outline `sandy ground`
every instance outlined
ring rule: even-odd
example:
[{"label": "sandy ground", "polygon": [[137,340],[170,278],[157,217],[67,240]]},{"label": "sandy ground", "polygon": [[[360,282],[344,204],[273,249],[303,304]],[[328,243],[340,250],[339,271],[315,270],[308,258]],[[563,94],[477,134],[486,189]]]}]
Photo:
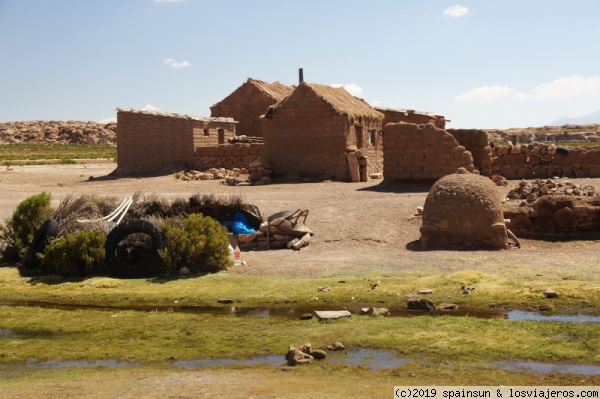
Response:
[{"label": "sandy ground", "polygon": [[[250,265],[233,271],[248,274],[279,274],[292,277],[357,276],[391,275],[400,270],[435,270],[447,273],[466,269],[513,274],[520,264],[527,268],[539,268],[541,273],[569,274],[569,265],[577,265],[579,273],[597,273],[600,243],[596,241],[553,242],[524,239],[522,248],[499,251],[416,251],[414,243],[419,239],[420,218],[415,216],[417,207],[423,205],[430,186],[422,184],[405,184],[386,190],[381,188],[381,181],[376,180],[365,183],[314,182],[286,183],[249,187],[230,187],[215,181],[180,181],[172,175],[154,177],[114,179],[107,175],[117,167],[115,163],[87,163],[74,165],[16,166],[0,168],[0,216],[3,220],[11,215],[18,203],[30,195],[44,191],[51,194],[54,206],[67,195],[93,194],[100,196],[107,195],[125,198],[139,191],[144,194],[155,194],[168,199],[187,198],[197,193],[241,194],[247,202],[256,205],[265,216],[284,210],[309,209],[307,225],[316,233],[310,245],[300,251],[282,250],[251,252],[243,252],[243,258]],[[579,184],[593,184],[599,188],[600,179],[582,179]],[[517,182],[511,182],[508,187],[497,187],[500,195]]]}]

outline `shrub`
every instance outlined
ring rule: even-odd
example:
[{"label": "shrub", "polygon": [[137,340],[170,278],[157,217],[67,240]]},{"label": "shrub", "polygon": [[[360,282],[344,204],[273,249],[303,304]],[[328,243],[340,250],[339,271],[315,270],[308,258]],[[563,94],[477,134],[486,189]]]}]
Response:
[{"label": "shrub", "polygon": [[197,214],[191,214],[181,222],[181,226],[170,224],[164,225],[165,247],[158,251],[164,264],[163,269],[164,274],[177,274],[180,268],[187,267],[191,273],[211,273],[223,270],[232,265],[228,244],[228,240],[224,233],[224,228],[214,219]]},{"label": "shrub", "polygon": [[36,232],[45,220],[49,218],[52,212],[52,209],[50,204],[51,198],[50,194],[44,192],[31,196],[22,201],[17,207],[10,219],[6,219],[4,225],[0,226],[0,255],[3,260],[9,262],[17,262],[23,259],[31,243]]},{"label": "shrub", "polygon": [[104,262],[105,256],[105,248],[106,236],[100,231],[80,231],[52,241],[46,249],[44,255],[42,255],[42,266],[45,272],[52,274],[58,274],[66,277],[77,276],[86,276],[104,273],[107,269]]}]

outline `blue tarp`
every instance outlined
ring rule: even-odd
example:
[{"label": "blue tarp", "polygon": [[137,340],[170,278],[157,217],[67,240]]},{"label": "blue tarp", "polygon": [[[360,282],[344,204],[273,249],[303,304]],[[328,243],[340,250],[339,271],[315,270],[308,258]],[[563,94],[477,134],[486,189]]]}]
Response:
[{"label": "blue tarp", "polygon": [[256,232],[251,226],[246,217],[240,212],[236,212],[232,225],[232,229],[234,233],[239,234],[251,234]]}]

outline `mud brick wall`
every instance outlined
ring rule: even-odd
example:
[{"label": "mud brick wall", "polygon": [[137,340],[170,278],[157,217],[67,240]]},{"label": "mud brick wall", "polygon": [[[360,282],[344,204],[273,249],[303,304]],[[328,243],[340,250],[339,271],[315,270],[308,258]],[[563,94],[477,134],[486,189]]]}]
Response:
[{"label": "mud brick wall", "polygon": [[474,171],[473,158],[471,153],[461,146],[451,134],[430,124],[421,125],[405,123],[393,123],[384,125],[383,140],[383,147],[384,181],[389,182],[395,182],[404,180],[423,179],[438,179],[444,176],[455,172],[458,168],[463,167],[469,171]]},{"label": "mud brick wall", "polygon": [[247,168],[249,164],[258,159],[262,158],[264,154],[264,144],[249,144],[238,143],[234,144],[228,144],[206,147],[197,147],[194,155],[195,159],[194,166],[195,170],[207,170],[211,168],[224,168],[228,169],[239,168]]},{"label": "mud brick wall", "polygon": [[522,201],[510,201],[504,205],[504,217],[511,220],[507,227],[519,237],[535,237],[578,238],[594,236],[600,236],[600,197],[581,197],[564,195],[562,196],[544,196],[532,203],[522,206]]},{"label": "mud brick wall", "polygon": [[159,173],[171,173],[173,167],[192,167],[194,163],[194,152],[195,146],[211,142],[219,142],[219,133],[224,140],[235,135],[235,122],[208,118],[193,117],[185,115],[166,113],[155,113],[143,111],[119,109],[117,115],[117,156],[118,166],[116,172],[117,176],[136,175]]},{"label": "mud brick wall", "polygon": [[492,175],[492,150],[489,145],[488,136],[485,131],[476,129],[447,129],[446,131],[452,135],[457,140],[459,144],[465,147],[472,154],[474,166],[479,171],[481,175],[488,176]]},{"label": "mud brick wall", "polygon": [[501,175],[508,179],[560,177],[600,177],[600,147],[576,147],[570,148],[566,151],[562,151],[552,144],[532,144],[510,147],[494,147],[493,154],[492,174]]},{"label": "mud brick wall", "polygon": [[376,110],[384,114],[384,119],[383,124],[405,122],[405,123],[424,124],[430,123],[439,128],[444,129],[446,121],[445,117],[438,115],[412,110],[406,110],[383,108],[376,107]]}]

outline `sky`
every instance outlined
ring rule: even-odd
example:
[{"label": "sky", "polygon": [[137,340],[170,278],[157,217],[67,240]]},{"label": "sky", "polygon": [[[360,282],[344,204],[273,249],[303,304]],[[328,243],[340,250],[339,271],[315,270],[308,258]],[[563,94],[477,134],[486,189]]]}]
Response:
[{"label": "sky", "polygon": [[544,126],[562,117],[577,117],[600,111],[600,1],[596,0],[279,0],[0,0],[0,122],[31,120],[76,120],[106,122],[116,117],[116,108],[149,109],[210,117],[210,106],[226,97],[249,78],[292,85],[298,83],[298,69],[302,68],[306,82],[341,86],[374,106],[432,112],[449,118],[448,128],[499,128]]}]

